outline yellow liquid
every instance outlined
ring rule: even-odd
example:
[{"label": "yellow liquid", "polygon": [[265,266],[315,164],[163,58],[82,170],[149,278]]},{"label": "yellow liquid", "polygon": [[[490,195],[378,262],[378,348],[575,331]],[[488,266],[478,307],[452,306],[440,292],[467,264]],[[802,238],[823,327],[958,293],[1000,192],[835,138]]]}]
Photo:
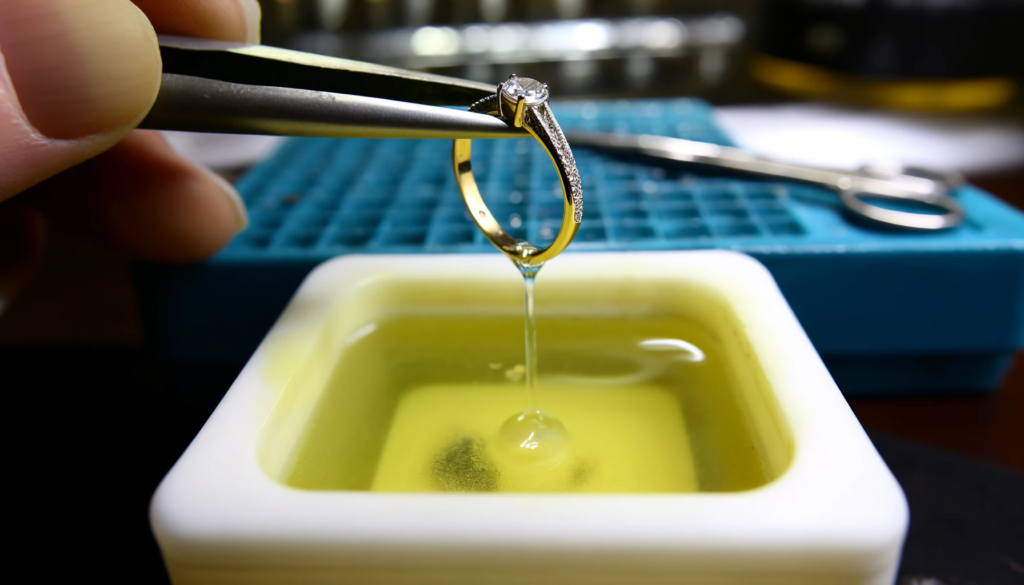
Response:
[{"label": "yellow liquid", "polygon": [[639,385],[602,388],[568,384],[540,385],[538,395],[544,398],[545,411],[557,413],[570,438],[567,457],[552,469],[539,469],[502,456],[497,430],[523,402],[523,389],[517,385],[442,385],[419,387],[407,393],[398,405],[370,490],[379,491],[634,492],[693,492],[697,487],[690,446],[679,404],[666,388]]},{"label": "yellow liquid", "polygon": [[318,490],[646,493],[745,490],[765,484],[780,472],[761,456],[786,441],[782,435],[752,431],[752,418],[738,389],[751,386],[757,365],[738,360],[736,352],[726,352],[716,335],[679,317],[540,317],[537,408],[563,421],[570,440],[567,457],[553,469],[538,469],[511,461],[500,452],[495,434],[509,415],[524,409],[522,317],[398,317],[375,324],[374,329],[345,348],[304,424],[302,436],[276,477],[290,487]]}]

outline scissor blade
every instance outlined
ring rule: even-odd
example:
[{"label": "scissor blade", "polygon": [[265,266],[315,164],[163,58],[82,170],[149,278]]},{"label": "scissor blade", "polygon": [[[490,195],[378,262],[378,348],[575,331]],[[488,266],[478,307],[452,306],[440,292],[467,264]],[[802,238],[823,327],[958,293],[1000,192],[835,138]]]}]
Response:
[{"label": "scissor blade", "polygon": [[260,45],[251,45],[162,35],[159,39],[164,72],[205,78],[240,84],[283,87],[371,97],[430,105],[462,105],[467,107],[474,102],[495,93],[496,85],[482,83],[367,63]]},{"label": "scissor blade", "polygon": [[882,196],[917,198],[925,202],[945,196],[933,180],[905,175],[883,178],[869,176],[859,171],[826,168],[775,160],[759,156],[743,149],[663,136],[586,132],[566,132],[567,141],[574,147],[586,147],[629,154],[637,154],[654,158],[715,167],[787,180],[793,180],[812,183],[840,191],[855,186],[863,191]]},{"label": "scissor blade", "polygon": [[644,156],[660,159],[724,168],[762,175],[813,182],[835,188],[837,181],[848,174],[840,171],[796,165],[762,158],[742,149],[701,142],[663,136],[589,132],[566,132],[567,141],[574,147],[583,147]]},{"label": "scissor blade", "polygon": [[140,127],[154,129],[226,133],[334,137],[398,138],[513,138],[527,135],[523,129],[518,129],[493,116],[471,112],[376,98],[279,87],[244,85],[202,78],[165,73],[157,100]]},{"label": "scissor blade", "polygon": [[651,135],[573,131],[565,131],[565,137],[571,145],[599,150],[616,151],[625,154],[638,154],[660,158],[669,158],[683,162],[700,162],[699,158],[718,157],[721,153],[723,148],[715,144]]}]

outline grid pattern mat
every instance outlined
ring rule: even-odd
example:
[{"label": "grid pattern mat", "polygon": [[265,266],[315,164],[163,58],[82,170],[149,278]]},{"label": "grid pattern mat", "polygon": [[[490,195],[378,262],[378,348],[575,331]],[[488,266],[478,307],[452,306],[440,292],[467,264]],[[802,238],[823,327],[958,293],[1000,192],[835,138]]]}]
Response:
[{"label": "grid pattern mat", "polygon": [[[296,138],[286,142],[273,156],[243,176],[237,185],[250,211],[251,226],[234,240],[221,257],[257,256],[324,257],[356,252],[469,252],[489,249],[489,243],[471,221],[458,191],[451,166],[451,141]],[[631,161],[579,148],[574,152],[584,185],[584,216],[573,249],[638,249],[716,247],[755,242],[770,243],[801,238],[806,230],[791,211],[791,193],[803,187],[778,183],[698,176],[679,168],[655,166],[648,161]],[[474,140],[473,170],[488,206],[511,235],[544,247],[558,233],[562,212],[562,192],[554,169],[545,151],[533,139]],[[563,128],[659,134],[729,145],[729,141],[712,122],[709,106],[697,100],[677,99],[564,104],[554,109]]]}]

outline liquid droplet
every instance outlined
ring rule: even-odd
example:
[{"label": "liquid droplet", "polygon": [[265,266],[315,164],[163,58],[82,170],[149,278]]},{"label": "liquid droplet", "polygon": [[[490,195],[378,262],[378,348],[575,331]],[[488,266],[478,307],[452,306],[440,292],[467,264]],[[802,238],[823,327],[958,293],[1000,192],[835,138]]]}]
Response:
[{"label": "liquid droplet", "polygon": [[555,468],[565,460],[569,450],[569,438],[565,428],[560,421],[539,411],[527,411],[510,417],[500,428],[495,443],[496,455],[509,464],[527,471],[541,471]]}]

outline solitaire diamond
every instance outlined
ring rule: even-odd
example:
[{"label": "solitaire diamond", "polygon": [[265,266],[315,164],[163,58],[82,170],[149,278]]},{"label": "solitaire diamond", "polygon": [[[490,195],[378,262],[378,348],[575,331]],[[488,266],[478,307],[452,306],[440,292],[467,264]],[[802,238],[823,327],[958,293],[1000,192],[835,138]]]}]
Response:
[{"label": "solitaire diamond", "polygon": [[520,96],[524,97],[525,104],[532,106],[546,102],[548,98],[549,94],[547,86],[534,79],[511,77],[508,81],[503,84],[502,93],[513,100],[517,100]]}]

